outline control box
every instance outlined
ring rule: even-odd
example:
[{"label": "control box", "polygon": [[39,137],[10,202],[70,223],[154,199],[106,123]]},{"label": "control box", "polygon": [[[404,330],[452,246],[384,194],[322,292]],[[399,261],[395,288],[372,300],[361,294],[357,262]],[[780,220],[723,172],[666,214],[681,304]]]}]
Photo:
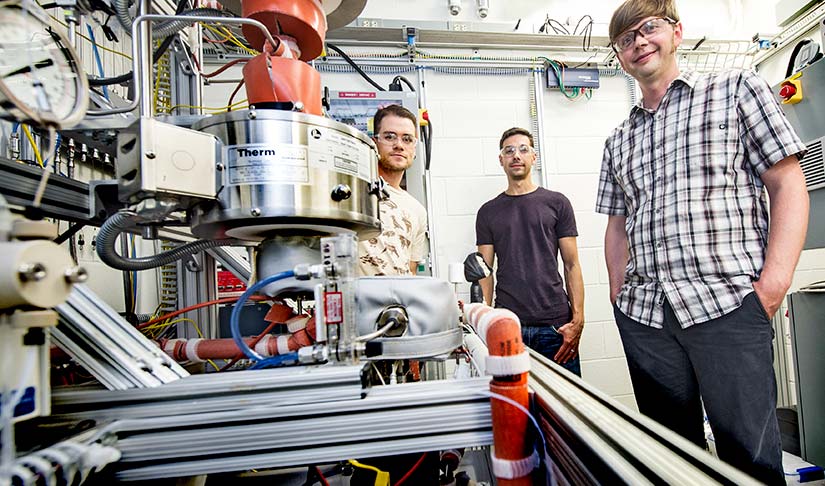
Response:
[{"label": "control box", "polygon": [[[565,89],[578,88],[586,88],[597,89],[600,85],[598,68],[564,68],[559,70],[562,75],[562,79]],[[551,66],[546,69],[546,88],[559,88],[559,81],[556,72]]]}]

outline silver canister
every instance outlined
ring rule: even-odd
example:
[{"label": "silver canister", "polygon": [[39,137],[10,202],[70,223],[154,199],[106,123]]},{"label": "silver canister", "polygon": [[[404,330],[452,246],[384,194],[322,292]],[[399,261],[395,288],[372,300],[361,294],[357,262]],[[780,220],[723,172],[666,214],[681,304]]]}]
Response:
[{"label": "silver canister", "polygon": [[216,136],[224,145],[216,174],[217,201],[202,203],[191,212],[193,233],[198,237],[215,239],[234,238],[250,241],[259,241],[278,235],[319,235],[353,231],[360,238],[368,238],[380,233],[377,196],[371,192],[377,177],[377,150],[372,140],[354,128],[322,117],[279,110],[254,109],[230,112],[206,118],[196,123],[193,128]]}]

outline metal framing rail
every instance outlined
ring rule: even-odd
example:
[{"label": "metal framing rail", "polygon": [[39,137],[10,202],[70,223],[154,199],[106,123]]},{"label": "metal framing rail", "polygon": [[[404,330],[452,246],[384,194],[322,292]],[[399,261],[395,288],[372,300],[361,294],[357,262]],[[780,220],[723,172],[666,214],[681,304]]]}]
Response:
[{"label": "metal framing rail", "polygon": [[[340,461],[348,459],[487,445],[492,444],[492,429],[487,378],[433,381],[376,387],[365,393],[360,384],[361,366],[327,366],[294,369],[228,373],[224,376],[192,377],[156,389],[115,392],[69,392],[55,395],[55,420],[127,415],[135,400],[164,406],[144,418],[125,418],[108,424],[97,424],[101,430],[97,437],[120,449],[123,458],[112,467],[117,480],[141,480]],[[71,408],[83,406],[85,413],[62,413]],[[224,407],[227,403],[235,404],[232,410]],[[220,404],[209,397],[227,401]],[[268,388],[273,394],[259,393]],[[125,413],[114,413],[119,408]]]},{"label": "metal framing rail", "polygon": [[627,409],[617,402],[549,360],[531,350],[530,386],[535,392],[535,408],[549,445],[548,463],[553,464],[552,469],[570,484],[658,484],[703,485],[716,484],[739,485],[755,485],[759,483],[742,472],[724,463],[685,439],[650,419]]},{"label": "metal framing rail", "polygon": [[53,330],[52,334],[57,344],[81,364],[109,389],[118,389],[153,387],[190,375],[181,366],[169,357],[153,342],[141,334],[116,312],[84,285],[75,284],[66,302],[55,307],[60,317],[58,326]]}]

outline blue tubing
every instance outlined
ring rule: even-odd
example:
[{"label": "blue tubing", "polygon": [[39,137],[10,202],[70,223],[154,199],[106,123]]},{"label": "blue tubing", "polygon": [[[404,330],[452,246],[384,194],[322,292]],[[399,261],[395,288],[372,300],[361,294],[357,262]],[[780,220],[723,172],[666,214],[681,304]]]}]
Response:
[{"label": "blue tubing", "polygon": [[241,309],[252,294],[272,283],[281,280],[295,276],[294,271],[289,270],[279,273],[266,278],[258,282],[251,286],[243,293],[235,304],[230,319],[230,327],[233,340],[241,351],[250,359],[256,361],[262,361],[266,359],[265,357],[256,352],[248,346],[240,332],[240,317]]},{"label": "blue tubing", "polygon": [[292,352],[286,354],[269,357],[255,363],[250,369],[252,370],[263,369],[267,367],[274,366],[278,366],[291,361],[298,361],[298,352]]}]

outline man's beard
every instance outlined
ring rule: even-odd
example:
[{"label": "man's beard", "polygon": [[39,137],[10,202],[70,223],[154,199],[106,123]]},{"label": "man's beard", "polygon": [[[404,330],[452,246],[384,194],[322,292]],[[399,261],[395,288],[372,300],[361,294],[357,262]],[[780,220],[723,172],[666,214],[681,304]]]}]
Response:
[{"label": "man's beard", "polygon": [[384,170],[388,172],[402,172],[408,169],[412,164],[411,162],[407,161],[405,162],[404,167],[400,168],[383,159],[379,159],[378,163],[380,167]]}]

